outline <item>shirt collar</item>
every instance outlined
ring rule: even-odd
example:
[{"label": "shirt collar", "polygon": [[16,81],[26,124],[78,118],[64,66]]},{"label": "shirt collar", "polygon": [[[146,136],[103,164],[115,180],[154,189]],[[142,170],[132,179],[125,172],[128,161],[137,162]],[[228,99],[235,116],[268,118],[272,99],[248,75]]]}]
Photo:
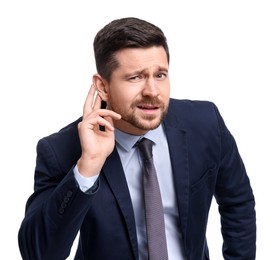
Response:
[{"label": "shirt collar", "polygon": [[131,150],[137,141],[144,137],[145,137],[151,140],[156,144],[159,143],[162,136],[163,134],[164,136],[162,124],[160,126],[153,130],[148,131],[145,135],[134,135],[128,134],[116,128],[115,129],[115,139],[118,144],[124,149],[128,152],[129,151]]}]

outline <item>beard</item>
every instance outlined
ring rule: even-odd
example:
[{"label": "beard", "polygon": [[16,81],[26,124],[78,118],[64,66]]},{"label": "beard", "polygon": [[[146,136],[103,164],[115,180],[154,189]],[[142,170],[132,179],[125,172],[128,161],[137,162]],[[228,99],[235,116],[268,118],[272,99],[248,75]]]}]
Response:
[{"label": "beard", "polygon": [[[169,103],[167,102],[166,104],[158,99],[157,97],[153,98],[149,98],[147,97],[143,98],[140,100],[135,101],[131,104],[129,108],[123,108],[122,106],[115,104],[111,97],[112,96],[108,96],[108,101],[110,104],[111,109],[115,112],[121,115],[121,120],[122,120],[131,125],[139,129],[147,131],[150,130],[156,129],[161,123],[167,114],[168,108]],[[140,116],[137,112],[137,111],[141,105],[142,104],[150,104],[155,107],[161,111],[160,115],[147,114],[143,115]]]}]

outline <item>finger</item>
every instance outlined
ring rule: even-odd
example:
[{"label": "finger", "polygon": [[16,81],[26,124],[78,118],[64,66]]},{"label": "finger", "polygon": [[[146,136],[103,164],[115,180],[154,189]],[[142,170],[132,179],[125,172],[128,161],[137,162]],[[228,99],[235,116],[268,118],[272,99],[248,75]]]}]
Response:
[{"label": "finger", "polygon": [[92,108],[94,100],[95,92],[96,92],[96,88],[94,84],[92,84],[87,96],[87,97],[84,104],[83,113],[83,117],[87,116],[88,114],[92,112]]},{"label": "finger", "polygon": [[104,129],[103,131],[114,131],[114,128],[111,117],[109,120],[102,117],[100,117],[97,119],[97,123],[100,127],[101,125],[103,130]]},{"label": "finger", "polygon": [[104,109],[97,109],[99,110],[94,110],[91,114],[87,116],[85,125],[89,124],[90,125],[93,127],[99,125],[99,129],[102,131],[109,130],[113,131],[114,129],[113,120],[119,120],[121,117],[122,116],[113,111]]},{"label": "finger", "polygon": [[93,125],[100,124],[100,120],[101,118],[103,123],[100,125],[104,125],[105,120],[106,121],[110,123],[112,126],[112,120],[117,120],[121,119],[121,115],[111,110],[103,109],[98,109],[91,112],[83,121],[88,123],[91,125]]},{"label": "finger", "polygon": [[112,119],[108,120],[100,116],[96,116],[98,117],[88,118],[87,117],[87,121],[83,121],[79,124],[79,128],[82,129],[88,129],[92,130],[96,129],[101,126],[104,128],[104,131],[107,130],[113,131],[114,129],[112,122]]},{"label": "finger", "polygon": [[100,96],[99,95],[98,93],[95,98],[95,99],[92,110],[96,110],[101,108],[101,104],[102,100]]},{"label": "finger", "polygon": [[109,117],[115,120],[117,120],[121,119],[121,115],[111,110],[105,109],[99,109],[98,111],[98,115],[105,118],[109,118]]},{"label": "finger", "polygon": [[104,131],[109,130],[114,131],[114,120],[119,120],[121,119],[121,115],[116,113],[112,111],[111,110],[109,117],[107,112],[107,114],[104,113],[104,116],[102,116],[102,120],[103,118],[107,123],[103,125],[100,125],[99,129],[102,131]]},{"label": "finger", "polygon": [[[114,121],[112,117],[109,117],[107,116],[103,118],[112,126],[113,130],[114,128]],[[117,120],[118,120],[118,119],[117,118]]]}]

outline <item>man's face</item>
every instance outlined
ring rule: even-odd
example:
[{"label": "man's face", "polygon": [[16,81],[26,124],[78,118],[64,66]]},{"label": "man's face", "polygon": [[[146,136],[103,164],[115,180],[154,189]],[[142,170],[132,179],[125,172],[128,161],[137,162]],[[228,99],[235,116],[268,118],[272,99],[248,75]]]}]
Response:
[{"label": "man's face", "polygon": [[117,52],[116,57],[120,66],[112,73],[111,80],[107,87],[108,95],[108,108],[120,114],[122,119],[114,122],[115,127],[123,131],[131,134],[140,135],[159,126],[167,111],[169,102],[170,88],[170,84],[168,74],[168,67],[167,55],[162,47],[153,47],[144,49],[140,48],[125,49]]}]

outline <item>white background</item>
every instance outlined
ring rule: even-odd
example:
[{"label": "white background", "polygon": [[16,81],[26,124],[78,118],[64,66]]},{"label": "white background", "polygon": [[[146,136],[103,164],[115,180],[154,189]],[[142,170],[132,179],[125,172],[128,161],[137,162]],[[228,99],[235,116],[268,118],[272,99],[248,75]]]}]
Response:
[{"label": "white background", "polygon": [[[21,259],[17,243],[17,233],[24,214],[25,203],[33,188],[33,174],[35,163],[35,149],[38,139],[58,130],[81,115],[84,100],[91,83],[91,77],[95,70],[92,46],[93,38],[98,30],[113,19],[128,16],[134,16],[148,20],[162,28],[168,39],[171,55],[170,72],[172,92],[171,97],[208,100],[215,101],[226,123],[236,139],[255,193],[258,226],[257,259],[276,259],[279,255],[279,183],[279,107],[280,65],[280,15],[279,1],[238,1],[165,1],[84,1],[62,0],[34,1],[7,0],[0,3],[0,89],[1,136],[0,134],[1,170],[0,259]],[[217,208],[214,202],[210,214],[208,232],[211,260],[221,260],[221,238]]]}]

